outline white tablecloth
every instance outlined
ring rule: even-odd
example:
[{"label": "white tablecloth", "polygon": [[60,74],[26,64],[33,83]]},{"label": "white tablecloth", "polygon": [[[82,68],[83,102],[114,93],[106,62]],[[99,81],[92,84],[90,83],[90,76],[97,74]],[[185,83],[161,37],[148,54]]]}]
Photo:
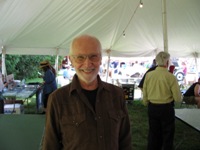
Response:
[{"label": "white tablecloth", "polygon": [[179,119],[185,123],[189,125],[195,129],[200,132],[200,109],[195,108],[189,109],[190,108],[186,108],[182,109],[175,109],[175,116]]}]

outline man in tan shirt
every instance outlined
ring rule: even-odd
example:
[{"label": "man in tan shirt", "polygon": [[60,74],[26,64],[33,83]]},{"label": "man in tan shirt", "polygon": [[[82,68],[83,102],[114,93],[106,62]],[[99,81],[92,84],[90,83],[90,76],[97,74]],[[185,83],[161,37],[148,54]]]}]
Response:
[{"label": "man in tan shirt", "polygon": [[149,127],[148,146],[148,150],[172,150],[173,148],[173,144],[175,125],[175,120],[174,101],[179,102],[181,101],[181,94],[179,86],[176,77],[171,73],[168,70],[170,55],[165,52],[161,52],[157,54],[156,59],[157,65],[156,69],[152,71],[147,73],[144,81],[143,92],[143,103],[148,106]]}]

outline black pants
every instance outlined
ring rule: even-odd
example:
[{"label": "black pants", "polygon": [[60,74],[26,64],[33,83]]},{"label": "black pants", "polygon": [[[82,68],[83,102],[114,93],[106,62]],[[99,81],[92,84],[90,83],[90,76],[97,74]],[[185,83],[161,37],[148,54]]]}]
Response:
[{"label": "black pants", "polygon": [[3,114],[4,112],[4,101],[0,99],[0,114]]},{"label": "black pants", "polygon": [[148,145],[148,150],[173,150],[173,146],[175,127],[175,113],[173,105],[173,103],[165,104],[154,104],[150,103],[148,107],[149,126]]},{"label": "black pants", "polygon": [[47,94],[43,94],[42,96],[44,108],[48,108],[47,107],[48,98],[51,93]]},{"label": "black pants", "polygon": [[3,114],[4,112],[4,99],[1,92],[0,93],[0,114]]}]

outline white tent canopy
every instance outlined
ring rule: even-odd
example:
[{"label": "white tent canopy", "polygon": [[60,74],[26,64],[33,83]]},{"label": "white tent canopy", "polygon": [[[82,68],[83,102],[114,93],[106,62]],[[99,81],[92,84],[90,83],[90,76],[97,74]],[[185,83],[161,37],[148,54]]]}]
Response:
[{"label": "white tent canopy", "polygon": [[[6,54],[19,54],[42,55],[60,55],[64,56],[68,54],[69,46],[72,39],[76,36],[82,34],[89,34],[94,35],[99,38],[105,51],[109,49],[111,51],[110,55],[119,57],[154,57],[157,52],[164,49],[163,39],[162,16],[162,0],[142,0],[144,6],[142,9],[138,8],[140,0],[0,0],[0,49],[4,48]],[[200,0],[167,0],[167,6],[168,46],[169,53],[174,57],[194,57],[200,53]],[[125,33],[125,37],[123,37],[123,33]]]}]

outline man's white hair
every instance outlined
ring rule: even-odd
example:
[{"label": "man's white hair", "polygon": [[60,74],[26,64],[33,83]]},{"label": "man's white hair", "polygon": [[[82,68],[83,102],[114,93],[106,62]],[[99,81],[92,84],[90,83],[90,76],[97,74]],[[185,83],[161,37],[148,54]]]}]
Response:
[{"label": "man's white hair", "polygon": [[166,52],[159,52],[156,57],[156,62],[158,66],[166,66],[168,61],[169,61],[170,57],[170,54]]}]

